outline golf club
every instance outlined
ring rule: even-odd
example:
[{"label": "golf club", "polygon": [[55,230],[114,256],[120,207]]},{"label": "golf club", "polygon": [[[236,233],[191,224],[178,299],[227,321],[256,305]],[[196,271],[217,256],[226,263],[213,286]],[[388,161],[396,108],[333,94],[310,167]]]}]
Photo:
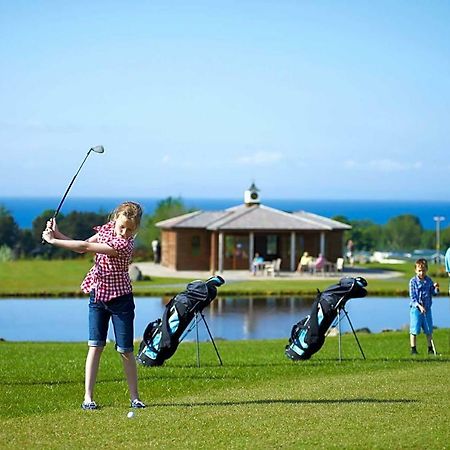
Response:
[{"label": "golf club", "polygon": [[431,345],[433,350],[434,356],[437,356],[437,354],[434,342],[432,338],[431,339]]},{"label": "golf club", "polygon": [[[435,346],[433,339],[432,337],[430,340],[430,341],[434,356],[437,356],[437,354]],[[426,321],[426,317],[425,313],[426,312],[422,313],[424,317],[424,321]]]},{"label": "golf club", "polygon": [[[64,195],[61,200],[57,208],[54,213],[52,219],[56,218],[68,194],[68,193],[72,186],[74,182],[85,162],[89,156],[91,152],[100,153],[104,153],[104,147],[100,145],[90,148],[81,164],[70,183],[66,190]],[[42,240],[42,244],[46,244],[44,240]]]}]

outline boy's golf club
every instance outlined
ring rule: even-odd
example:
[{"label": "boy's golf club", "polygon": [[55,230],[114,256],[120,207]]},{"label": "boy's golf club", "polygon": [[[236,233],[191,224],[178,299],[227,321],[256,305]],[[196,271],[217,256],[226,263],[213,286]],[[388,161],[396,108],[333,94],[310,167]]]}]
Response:
[{"label": "boy's golf club", "polygon": [[[68,194],[68,193],[72,186],[76,178],[84,164],[91,152],[100,153],[104,153],[104,147],[100,145],[90,148],[81,164],[70,183],[66,190],[64,195],[61,200],[57,208],[54,213],[52,219],[56,218]],[[46,244],[44,240],[42,240],[42,244]]]},{"label": "boy's golf club", "polygon": [[[433,338],[431,338],[430,341],[434,356],[437,356],[437,354]],[[426,321],[426,318],[425,313],[421,313],[424,315],[424,321]]]},{"label": "boy's golf club", "polygon": [[432,338],[431,339],[431,345],[433,350],[434,356],[437,356],[437,354],[434,342]]}]

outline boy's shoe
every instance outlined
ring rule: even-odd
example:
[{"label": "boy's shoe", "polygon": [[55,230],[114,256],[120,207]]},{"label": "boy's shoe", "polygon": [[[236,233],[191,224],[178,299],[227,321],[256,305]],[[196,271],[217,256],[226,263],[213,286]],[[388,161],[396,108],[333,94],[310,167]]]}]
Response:
[{"label": "boy's shoe", "polygon": [[146,406],[143,402],[138,399],[135,399],[131,401],[130,406],[132,408],[145,408]]},{"label": "boy's shoe", "polygon": [[428,350],[428,354],[430,355],[434,355],[434,352],[432,347],[429,347]]},{"label": "boy's shoe", "polygon": [[411,354],[413,355],[417,355],[418,353],[417,349],[414,347],[412,348],[411,349]]},{"label": "boy's shoe", "polygon": [[87,402],[82,401],[84,402],[81,404],[81,408],[84,410],[94,410],[98,409],[98,406],[95,401]]}]

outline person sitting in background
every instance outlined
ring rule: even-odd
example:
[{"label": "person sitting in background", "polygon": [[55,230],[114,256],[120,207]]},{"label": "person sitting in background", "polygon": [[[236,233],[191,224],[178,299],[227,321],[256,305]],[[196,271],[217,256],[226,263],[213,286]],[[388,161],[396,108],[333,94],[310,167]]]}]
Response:
[{"label": "person sitting in background", "polygon": [[322,253],[320,253],[314,264],[314,270],[315,272],[320,271],[324,271],[327,261],[325,257],[324,257]]},{"label": "person sitting in background", "polygon": [[302,256],[299,262],[297,269],[298,272],[308,272],[310,268],[310,265],[312,261],[312,258],[307,251],[305,251]]},{"label": "person sitting in background", "polygon": [[264,260],[265,259],[258,254],[260,253],[255,253],[255,255],[252,262],[252,271],[253,275],[256,275],[258,270],[263,268]]}]

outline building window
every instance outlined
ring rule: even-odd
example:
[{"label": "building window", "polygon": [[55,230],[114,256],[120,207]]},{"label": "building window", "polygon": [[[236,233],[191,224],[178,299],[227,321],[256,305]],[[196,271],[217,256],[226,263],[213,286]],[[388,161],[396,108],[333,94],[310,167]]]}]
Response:
[{"label": "building window", "polygon": [[267,242],[266,251],[267,255],[277,255],[278,253],[278,239],[277,235],[268,235],[267,238]]},{"label": "building window", "polygon": [[191,246],[192,256],[199,256],[200,254],[200,249],[201,245],[200,236],[195,235],[197,236],[192,236],[191,242]]},{"label": "building window", "polygon": [[248,237],[244,236],[235,236],[229,235],[225,237],[225,257],[239,259],[248,258]]}]

